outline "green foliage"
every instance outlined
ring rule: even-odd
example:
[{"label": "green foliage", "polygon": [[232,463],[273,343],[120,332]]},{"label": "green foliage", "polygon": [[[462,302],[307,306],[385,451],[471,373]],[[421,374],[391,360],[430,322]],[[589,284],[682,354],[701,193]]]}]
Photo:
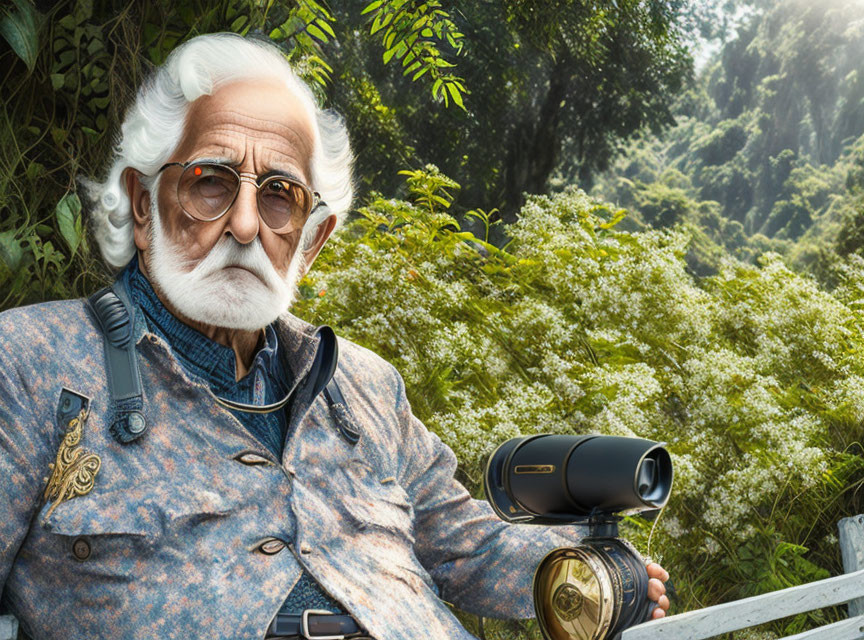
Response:
[{"label": "green foliage", "polygon": [[[674,110],[677,124],[661,137],[647,136],[628,151],[596,185],[595,194],[630,202],[639,210],[634,194],[623,193],[631,187],[617,178],[636,175],[643,184],[659,181],[661,172],[670,166],[690,178],[687,195],[698,201],[718,201],[723,219],[740,222],[748,239],[738,254],[758,255],[756,235],[778,240],[767,248],[787,252],[799,267],[808,268],[830,281],[832,244],[845,242],[845,253],[850,250],[842,225],[851,224],[858,206],[851,190],[859,138],[864,134],[864,86],[857,67],[864,51],[864,37],[859,30],[846,28],[858,20],[864,5],[859,1],[832,0],[818,3],[794,0],[787,2],[739,3],[761,5],[707,66],[696,83],[679,100]],[[726,237],[720,237],[719,244],[729,246]],[[848,174],[846,194],[842,188]]]},{"label": "green foliage", "polygon": [[454,65],[443,57],[439,47],[445,42],[458,54],[462,52],[464,35],[460,33],[450,16],[436,0],[419,3],[413,3],[406,0],[372,0],[361,13],[370,15],[370,35],[379,34],[384,51],[382,58],[385,65],[393,59],[400,60],[403,68],[402,73],[415,81],[427,74],[432,84],[433,97],[444,102],[445,106],[449,106],[450,100],[464,110],[463,96],[467,91],[462,80],[449,71]]},{"label": "green foliage", "polygon": [[716,128],[694,142],[692,152],[707,166],[729,163],[744,146],[747,140],[747,133],[744,127],[735,120],[727,120],[718,124]]},{"label": "green foliage", "polygon": [[[477,493],[485,458],[498,443],[515,435],[543,432],[632,435],[670,442],[677,473],[673,499],[659,522],[651,552],[675,575],[680,611],[815,580],[840,570],[835,521],[861,510],[862,441],[864,418],[864,327],[857,309],[864,294],[864,260],[847,268],[844,288],[832,295],[786,267],[775,253],[750,266],[726,257],[717,260],[716,275],[696,281],[688,272],[687,253],[692,239],[680,231],[620,232],[618,209],[571,188],[556,196],[533,196],[506,231],[512,242],[505,250],[490,251],[481,239],[459,229],[441,201],[376,199],[325,248],[307,282],[307,295],[297,311],[312,322],[330,322],[339,333],[372,349],[396,365],[404,377],[414,412],[458,453],[462,478]],[[784,635],[841,615],[832,609],[778,623],[770,628]],[[411,173],[418,195],[443,182],[436,171]],[[627,532],[645,550],[648,530],[632,523]],[[701,214],[688,203],[687,216]]]},{"label": "green foliage", "polygon": [[[846,193],[837,204],[839,222],[834,240],[833,247],[840,258],[844,258],[852,254],[864,254],[864,135],[855,142],[849,155],[850,162],[847,166],[847,172],[845,180]],[[826,271],[824,262],[821,270]],[[827,271],[832,269],[829,265]]]},{"label": "green foliage", "polygon": [[693,202],[682,188],[669,187],[661,183],[654,183],[645,187],[636,193],[636,204],[646,223],[659,228],[672,226],[694,216]]},{"label": "green foliage", "polygon": [[36,60],[38,45],[38,14],[32,4],[27,0],[13,0],[14,7],[3,7],[3,19],[0,22],[0,33],[20,59],[24,61],[29,71],[33,70]]},{"label": "green foliage", "polygon": [[422,170],[403,170],[398,174],[407,176],[406,181],[409,193],[414,197],[416,203],[424,207],[432,214],[439,208],[444,209],[449,208],[453,198],[448,190],[458,189],[459,185],[453,180],[444,175],[433,165],[428,165]]},{"label": "green foliage", "polygon": [[[392,168],[416,165],[418,161],[416,151],[410,143],[397,113],[397,108],[385,104],[373,79],[366,74],[337,66],[337,76],[329,88],[333,102],[338,103],[346,119],[350,124],[352,147],[355,153],[355,173],[361,200],[372,190],[393,193],[402,187],[402,180]],[[351,57],[365,54],[364,43],[353,37],[343,41],[341,48],[351,50]]]},{"label": "green foliage", "polygon": [[474,218],[478,220],[483,224],[484,230],[484,242],[488,243],[491,228],[502,223],[500,218],[493,220],[493,217],[499,212],[496,208],[488,212],[480,208],[470,210],[465,214],[466,218]]},{"label": "green foliage", "polygon": [[[399,40],[413,30],[427,28],[405,19],[383,44],[392,69],[384,69],[378,54],[356,56],[356,46],[334,52],[334,68],[356,77],[372,78],[383,104],[391,108],[402,132],[417,156],[409,165],[434,164],[464,185],[454,206],[457,215],[469,208],[459,202],[480,202],[500,210],[502,219],[512,221],[526,193],[546,192],[550,185],[588,179],[616,154],[622,141],[644,126],[659,129],[671,122],[669,106],[691,65],[677,21],[677,0],[584,2],[569,0],[555,3],[471,0],[448,12],[449,25],[440,29],[450,50],[454,48],[446,36],[451,34],[459,51],[458,68],[460,82],[471,92],[462,109],[433,109],[413,87],[411,77],[430,84],[435,95],[457,103],[461,86],[432,79],[433,70],[423,75]],[[375,5],[375,21],[360,22],[346,9],[339,16],[343,29],[337,31],[341,43],[356,40],[355,31],[378,28],[374,37],[387,38],[387,31],[407,8],[421,21],[420,8],[432,13],[435,3],[394,2]],[[403,71],[414,68],[408,75],[394,74],[393,63],[404,50]],[[390,177],[406,165],[385,156]],[[333,101],[340,109],[344,103],[338,99]]]},{"label": "green foliage", "polygon": [[74,255],[84,239],[81,211],[81,202],[76,194],[67,194],[57,205],[55,213],[60,234],[66,243],[72,255]]},{"label": "green foliage", "polygon": [[[290,58],[297,67],[304,70],[303,76],[319,88],[325,88],[330,80],[333,69],[322,57],[320,46],[336,36],[333,30],[334,17],[326,7],[313,0],[298,0],[295,7],[281,24],[270,32],[269,37],[273,42],[293,42],[294,46]],[[268,7],[272,7],[276,2],[269,0]]]}]

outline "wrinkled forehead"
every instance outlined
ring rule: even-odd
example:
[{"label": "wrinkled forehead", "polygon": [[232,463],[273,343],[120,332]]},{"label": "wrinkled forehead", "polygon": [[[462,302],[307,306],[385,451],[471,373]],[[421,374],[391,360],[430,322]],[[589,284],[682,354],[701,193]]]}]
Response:
[{"label": "wrinkled forehead", "polygon": [[200,158],[219,159],[262,173],[274,169],[299,171],[304,179],[309,180],[316,131],[308,104],[283,84],[270,80],[246,80],[229,83],[218,88],[210,95],[203,96],[192,103],[187,113],[183,137],[172,160],[184,162]]}]

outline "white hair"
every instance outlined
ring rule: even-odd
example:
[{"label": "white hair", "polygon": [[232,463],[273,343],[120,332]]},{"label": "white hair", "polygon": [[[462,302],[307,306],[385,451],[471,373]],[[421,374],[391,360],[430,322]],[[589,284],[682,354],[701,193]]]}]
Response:
[{"label": "white hair", "polygon": [[127,113],[114,152],[113,160],[104,182],[82,180],[92,201],[91,222],[95,238],[108,265],[116,270],[122,268],[135,254],[132,215],[123,175],[125,168],[133,168],[152,179],[143,181],[146,187],[153,190],[157,170],[166,163],[181,140],[189,104],[202,96],[212,94],[220,85],[252,77],[274,79],[284,82],[306,108],[315,126],[311,164],[311,186],[326,204],[315,211],[304,227],[299,248],[309,248],[320,223],[332,214],[337,216],[337,225],[342,222],[350,207],[353,195],[352,172],[353,157],[344,120],[334,111],[321,109],[307,85],[297,76],[280,50],[267,42],[248,39],[233,33],[217,33],[198,36],[179,46],[139,89],[134,103]]}]

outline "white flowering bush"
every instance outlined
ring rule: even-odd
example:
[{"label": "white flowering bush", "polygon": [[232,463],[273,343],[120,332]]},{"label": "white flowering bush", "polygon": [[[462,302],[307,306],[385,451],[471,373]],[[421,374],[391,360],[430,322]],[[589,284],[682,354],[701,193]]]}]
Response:
[{"label": "white flowering bush", "polygon": [[[342,335],[368,347],[392,362],[404,377],[414,412],[458,454],[466,483],[476,493],[486,457],[500,442],[518,435],[544,432],[635,436],[666,441],[674,457],[676,478],[672,501],[658,521],[650,553],[670,569],[679,595],[679,611],[825,577],[840,566],[835,534],[837,519],[863,511],[857,479],[864,476],[860,445],[864,418],[864,340],[858,306],[864,296],[864,267],[850,264],[845,283],[834,295],[788,269],[777,255],[768,255],[755,267],[728,258],[716,276],[699,281],[688,272],[684,256],[689,238],[681,231],[618,232],[614,227],[622,213],[572,187],[559,195],[531,197],[507,233],[513,240],[503,251],[462,230],[446,212],[446,197],[435,206],[380,199],[360,210],[361,216],[328,245],[305,284],[299,313],[312,321],[330,323]],[[648,526],[635,523],[627,531],[645,548]],[[789,633],[820,617],[817,613],[779,627]]]}]

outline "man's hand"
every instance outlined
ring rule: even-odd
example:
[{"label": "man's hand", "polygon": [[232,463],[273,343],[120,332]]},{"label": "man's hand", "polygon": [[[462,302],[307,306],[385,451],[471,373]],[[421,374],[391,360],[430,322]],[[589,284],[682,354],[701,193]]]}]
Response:
[{"label": "man's hand", "polygon": [[652,619],[658,619],[664,617],[670,605],[669,598],[665,595],[666,589],[664,584],[669,578],[669,573],[657,563],[651,563],[646,567],[649,578],[648,589],[648,598],[656,602],[658,606],[654,610],[652,614]]}]

